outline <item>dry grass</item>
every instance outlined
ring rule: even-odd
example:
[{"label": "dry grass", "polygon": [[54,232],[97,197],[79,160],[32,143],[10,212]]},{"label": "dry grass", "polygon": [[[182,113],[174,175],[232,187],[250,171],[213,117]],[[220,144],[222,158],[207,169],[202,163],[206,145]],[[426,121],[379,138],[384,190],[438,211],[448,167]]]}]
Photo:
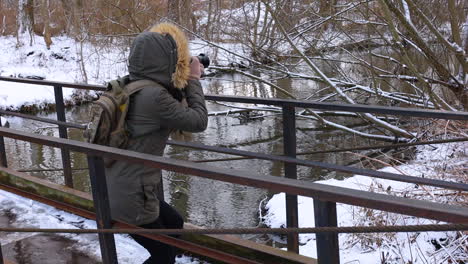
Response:
[{"label": "dry grass", "polygon": [[[374,251],[378,249],[383,252],[381,256],[381,263],[421,263],[425,264],[434,263],[468,263],[468,232],[447,232],[430,240],[434,248],[430,254],[424,254],[418,237],[425,233],[408,233],[402,243],[402,234],[392,233],[356,234],[350,235],[346,245],[350,247],[357,246],[364,250]],[[424,158],[410,161],[410,166],[414,166],[409,172],[421,172],[425,177],[465,183],[468,182],[468,153],[466,149],[466,144],[458,143],[449,145],[426,146],[437,151]],[[432,202],[468,207],[468,193],[425,186],[417,186],[409,184],[404,189],[389,188],[391,183],[383,184],[377,179],[368,187],[368,191],[421,200],[428,200]],[[353,212],[356,225],[376,225],[374,226],[437,223],[436,221],[432,221],[364,208],[356,207]],[[467,137],[468,123],[457,121],[436,120],[414,126],[424,140]],[[369,158],[371,162],[385,163],[386,165],[399,164],[395,162],[384,162]],[[399,167],[393,167],[404,174],[407,167],[404,165]],[[445,151],[438,151],[445,147]],[[416,170],[413,168],[421,168]]]}]

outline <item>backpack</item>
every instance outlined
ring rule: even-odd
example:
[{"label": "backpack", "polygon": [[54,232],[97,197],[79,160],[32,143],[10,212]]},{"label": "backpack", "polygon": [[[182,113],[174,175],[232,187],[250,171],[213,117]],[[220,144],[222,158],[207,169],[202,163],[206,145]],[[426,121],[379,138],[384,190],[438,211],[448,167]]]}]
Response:
[{"label": "backpack", "polygon": [[[128,74],[126,76],[110,81],[107,85],[107,90],[95,101],[92,104],[89,115],[91,119],[84,131],[83,136],[88,143],[103,145],[119,148],[126,148],[130,136],[125,126],[125,122],[129,107],[130,96],[135,93],[146,87],[155,85],[155,82],[148,80],[141,80],[130,82]],[[110,166],[113,162],[104,158],[106,166]]]}]

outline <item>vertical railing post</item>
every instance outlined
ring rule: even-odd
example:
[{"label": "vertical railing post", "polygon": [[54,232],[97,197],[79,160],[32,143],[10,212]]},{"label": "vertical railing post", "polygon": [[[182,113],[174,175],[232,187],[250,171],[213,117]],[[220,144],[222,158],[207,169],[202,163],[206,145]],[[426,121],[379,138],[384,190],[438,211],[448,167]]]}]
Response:
[{"label": "vertical railing post", "polygon": [[[100,157],[87,155],[87,156],[93,200],[96,214],[96,220],[98,229],[108,229],[112,228],[112,221],[110,213],[109,199],[107,189],[103,159]],[[99,233],[99,240],[103,264],[117,264],[117,257],[114,236],[113,234],[107,234]]]},{"label": "vertical railing post", "polygon": [[[284,105],[282,109],[283,123],[283,143],[284,155],[289,157],[296,158],[296,133],[295,110],[294,106]],[[287,227],[298,227],[298,214],[297,195],[292,195],[286,194],[286,218]],[[288,250],[299,254],[299,243],[298,234],[288,234],[287,239],[287,246]],[[294,164],[284,163],[285,178],[297,179],[297,166]]]},{"label": "vertical railing post", "polygon": [[[316,233],[317,254],[318,264],[339,264],[340,259],[339,254],[338,233]],[[315,227],[337,227],[337,220],[336,203],[332,202],[327,202],[314,199],[314,209]]]},{"label": "vertical railing post", "polygon": [[1,245],[0,243],[0,264],[4,264],[3,255]]},{"label": "vertical railing post", "polygon": [[[61,152],[62,162],[64,174],[65,181],[65,185],[73,189],[73,180],[72,175],[71,164],[70,153],[68,149],[61,148]],[[59,85],[55,85],[54,87],[55,101],[56,105],[57,119],[60,121],[66,122],[65,112],[65,108],[64,104],[62,87]],[[67,132],[67,128],[63,125],[59,125],[59,134],[60,138],[68,138]]]},{"label": "vertical railing post", "polygon": [[[0,136],[0,152],[1,150],[0,157],[0,166],[5,167],[7,167],[7,163],[6,150],[4,141],[4,137],[2,136]],[[0,117],[0,128],[3,125]]]}]

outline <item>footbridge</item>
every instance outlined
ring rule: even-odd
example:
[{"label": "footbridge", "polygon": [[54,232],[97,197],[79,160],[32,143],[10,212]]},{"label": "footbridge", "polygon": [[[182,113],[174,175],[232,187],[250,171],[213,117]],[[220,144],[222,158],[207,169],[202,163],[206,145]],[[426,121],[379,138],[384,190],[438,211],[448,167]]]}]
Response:
[{"label": "footbridge", "polygon": [[[0,226],[1,232],[86,233],[98,233],[103,264],[118,263],[114,237],[115,233],[138,233],[150,238],[155,239],[215,262],[232,263],[340,263],[338,237],[340,233],[404,232],[468,230],[468,207],[457,206],[326,185],[297,179],[297,166],[317,167],[328,170],[398,181],[447,189],[466,194],[468,187],[467,183],[425,178],[332,164],[296,158],[296,112],[302,108],[425,118],[468,121],[468,113],[419,109],[349,104],[339,104],[307,101],[212,95],[206,95],[206,99],[213,101],[275,106],[282,109],[284,154],[278,155],[252,152],[188,142],[170,141],[169,144],[206,151],[216,152],[257,159],[282,162],[284,166],[284,177],[280,177],[224,168],[188,161],[155,156],[68,139],[67,128],[85,129],[85,125],[66,122],[62,88],[69,88],[104,91],[106,87],[100,86],[0,77],[0,81],[15,82],[47,86],[54,90],[57,116],[55,120],[2,110],[0,114],[28,118],[59,126],[59,137],[45,136],[0,126],[0,188],[8,191],[96,221],[98,229],[63,229],[57,228],[41,229]],[[141,164],[147,166],[210,179],[286,193],[287,228],[254,228],[204,229],[188,224],[181,230],[146,230],[110,219],[108,199],[105,179],[103,157]],[[4,145],[4,137],[53,147],[61,149],[65,185],[57,185],[28,175],[8,167],[8,158]],[[337,227],[336,202],[417,217],[437,220],[448,223],[438,225]],[[86,153],[91,186],[91,195],[74,189],[70,152]],[[228,234],[255,234],[260,233],[287,234],[287,251],[281,250],[234,237]],[[314,198],[315,225],[309,228],[298,228],[297,195]],[[299,241],[297,236],[301,233],[316,233],[318,259],[313,259],[299,255]],[[358,149],[396,148],[413,145],[468,141],[468,137],[449,140],[390,144],[375,146],[364,146]],[[8,259],[0,257],[0,263],[9,263]],[[167,234],[183,234],[179,239]]]}]

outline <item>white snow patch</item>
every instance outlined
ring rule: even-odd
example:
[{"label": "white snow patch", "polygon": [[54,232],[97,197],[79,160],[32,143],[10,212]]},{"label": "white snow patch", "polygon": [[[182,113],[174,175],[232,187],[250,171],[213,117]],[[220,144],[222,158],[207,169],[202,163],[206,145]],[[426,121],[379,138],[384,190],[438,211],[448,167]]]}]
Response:
[{"label": "white snow patch", "polygon": [[[466,234],[460,238],[456,232],[419,232],[421,233],[371,234],[339,234],[341,263],[380,263],[382,256],[386,256],[386,263],[450,263],[451,259],[447,252],[453,255],[458,254],[467,263],[468,255],[462,248],[455,248],[456,241],[463,243],[462,239],[467,240]],[[442,179],[449,180],[448,174],[441,172],[441,168],[448,168],[455,166],[466,167],[468,163],[467,155],[468,143],[461,143],[442,144],[427,146],[421,146],[417,148],[418,153],[415,161],[396,167],[386,167],[380,171],[417,176],[433,177],[438,176]],[[353,189],[385,193],[401,196],[408,195],[417,195],[417,199],[422,199],[445,203],[449,201],[442,198],[436,201],[431,195],[432,187],[424,187],[428,192],[422,188],[413,184],[380,179],[357,175],[343,180],[334,179],[316,182],[319,183]],[[390,213],[342,204],[337,204],[338,226],[360,226],[373,225],[380,220],[383,225],[409,225],[432,224],[441,223],[436,221]],[[266,225],[274,228],[286,226],[285,194],[281,193],[273,196],[266,205],[268,212],[263,221]],[[314,227],[313,198],[298,196],[299,227]],[[300,234],[300,253],[310,257],[317,258],[316,249],[315,234]],[[438,249],[433,245],[435,241],[455,242],[453,244],[447,243],[447,248]]]}]

